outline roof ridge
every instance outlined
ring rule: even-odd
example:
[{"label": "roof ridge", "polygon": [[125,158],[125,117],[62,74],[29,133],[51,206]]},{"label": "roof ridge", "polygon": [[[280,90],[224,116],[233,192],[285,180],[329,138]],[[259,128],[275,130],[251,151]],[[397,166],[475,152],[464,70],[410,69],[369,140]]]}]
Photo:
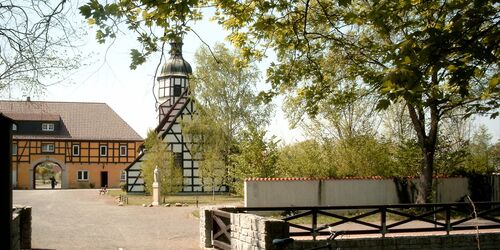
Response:
[{"label": "roof ridge", "polygon": [[0,100],[0,102],[17,102],[34,103],[67,103],[84,104],[103,104],[107,105],[107,103],[103,102],[96,102],[78,101],[39,101],[29,100],[31,101],[23,100]]}]

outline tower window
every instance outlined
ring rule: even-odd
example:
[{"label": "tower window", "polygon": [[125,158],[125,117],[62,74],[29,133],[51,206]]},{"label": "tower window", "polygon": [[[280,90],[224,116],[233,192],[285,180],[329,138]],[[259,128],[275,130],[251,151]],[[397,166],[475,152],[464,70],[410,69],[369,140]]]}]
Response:
[{"label": "tower window", "polygon": [[182,78],[174,78],[172,79],[173,85],[173,96],[177,97],[181,95],[182,90],[182,86],[181,84]]},{"label": "tower window", "polygon": [[182,91],[181,85],[174,85],[174,96],[176,97],[181,96],[181,89]]}]

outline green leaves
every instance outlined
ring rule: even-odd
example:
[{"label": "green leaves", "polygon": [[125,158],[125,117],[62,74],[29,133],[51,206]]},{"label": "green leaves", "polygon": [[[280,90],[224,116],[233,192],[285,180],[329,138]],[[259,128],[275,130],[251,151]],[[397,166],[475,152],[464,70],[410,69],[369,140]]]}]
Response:
[{"label": "green leaves", "polygon": [[138,65],[140,65],[146,61],[146,59],[142,53],[141,53],[136,49],[132,49],[130,53],[131,54],[132,62],[130,65],[130,67],[132,70],[136,69]]},{"label": "green leaves", "polygon": [[[100,43],[104,43],[107,38],[115,38],[122,27],[128,28],[131,32],[137,34],[137,39],[140,43],[141,48],[133,48],[131,52],[131,63],[130,68],[135,69],[146,60],[146,57],[150,54],[157,51],[161,42],[179,40],[190,29],[187,25],[188,21],[193,21],[201,19],[201,15],[198,7],[206,1],[194,0],[172,1],[165,2],[161,1],[139,0],[117,0],[111,3],[105,3],[101,4],[98,0],[91,0],[79,8],[81,15],[86,18],[89,25],[97,27],[96,36],[96,40]],[[143,53],[136,53],[141,50]]]},{"label": "green leaves", "polygon": [[390,106],[391,102],[389,100],[385,99],[380,99],[382,100],[379,100],[376,106],[377,111],[378,110],[382,110],[386,109]]}]

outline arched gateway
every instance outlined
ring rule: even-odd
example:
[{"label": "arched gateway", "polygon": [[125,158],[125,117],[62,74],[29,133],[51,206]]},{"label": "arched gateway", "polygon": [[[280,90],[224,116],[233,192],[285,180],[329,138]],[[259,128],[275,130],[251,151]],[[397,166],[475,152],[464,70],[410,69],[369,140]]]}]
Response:
[{"label": "arched gateway", "polygon": [[46,164],[54,165],[60,168],[60,181],[61,185],[60,188],[68,188],[68,186],[67,169],[65,165],[56,159],[52,158],[45,158],[37,161],[33,163],[32,164],[29,169],[30,183],[30,189],[37,189],[37,186],[35,182],[36,180],[36,168]]}]

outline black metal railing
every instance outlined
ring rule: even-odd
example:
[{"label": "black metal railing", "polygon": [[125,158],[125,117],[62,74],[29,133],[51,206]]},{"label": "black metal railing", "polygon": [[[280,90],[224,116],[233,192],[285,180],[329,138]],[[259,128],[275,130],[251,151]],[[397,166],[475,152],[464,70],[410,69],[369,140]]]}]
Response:
[{"label": "black metal railing", "polygon": [[[296,211],[295,214],[283,216],[282,219],[288,222],[290,227],[290,236],[312,236],[314,240],[318,235],[330,235],[331,230],[349,235],[379,234],[383,237],[389,233],[428,232],[443,231],[448,234],[452,231],[483,229],[500,229],[500,220],[495,217],[500,211],[500,202],[477,202],[475,203],[416,204],[378,205],[344,206],[291,207],[242,207],[232,208],[227,211],[239,213],[260,212],[274,212],[279,213],[289,211]],[[359,225],[350,229],[338,228],[348,223]],[[311,217],[309,222],[293,222],[298,219]],[[361,211],[356,214],[349,216],[347,211]],[[417,226],[413,222],[424,222]],[[322,220],[327,222],[317,221],[320,216]]]}]

